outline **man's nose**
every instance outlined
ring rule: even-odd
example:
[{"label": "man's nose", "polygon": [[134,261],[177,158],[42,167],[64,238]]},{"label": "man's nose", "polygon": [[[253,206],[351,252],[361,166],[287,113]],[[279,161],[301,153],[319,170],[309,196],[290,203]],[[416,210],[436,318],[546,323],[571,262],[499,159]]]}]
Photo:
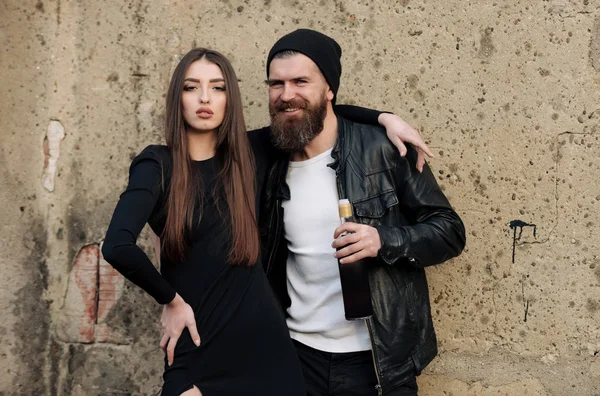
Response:
[{"label": "man's nose", "polygon": [[284,84],[283,89],[281,96],[281,100],[287,102],[294,98],[296,94],[294,87],[289,84],[285,83],[287,84]]}]

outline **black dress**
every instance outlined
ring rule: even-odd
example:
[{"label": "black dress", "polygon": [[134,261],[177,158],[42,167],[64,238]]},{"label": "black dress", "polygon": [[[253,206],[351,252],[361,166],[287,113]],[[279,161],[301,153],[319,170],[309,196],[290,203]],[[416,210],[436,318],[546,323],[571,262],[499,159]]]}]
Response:
[{"label": "black dress", "polygon": [[[160,236],[165,220],[164,206],[171,173],[171,159],[167,146],[149,146],[132,161],[127,189],[120,198],[109,227],[103,247],[105,258],[120,272],[163,304],[172,301],[176,291],[192,307],[201,339],[200,348],[194,344],[186,328],[176,345],[174,361],[170,367],[165,363],[163,395],[178,395],[195,385],[205,396],[218,395],[306,395],[302,371],[281,310],[272,292],[260,263],[250,266],[231,265],[227,259],[231,238],[227,222],[222,219],[228,215],[222,187],[216,177],[218,169],[218,155],[206,161],[193,161],[192,176],[201,178],[204,197],[201,208],[197,208],[196,217],[201,216],[189,238],[190,246],[183,261],[173,262],[161,256],[161,274],[156,270],[148,258],[136,244],[136,240],[146,222]],[[249,134],[254,149],[257,163],[257,201],[266,169],[265,140],[269,136],[264,130]]]}]

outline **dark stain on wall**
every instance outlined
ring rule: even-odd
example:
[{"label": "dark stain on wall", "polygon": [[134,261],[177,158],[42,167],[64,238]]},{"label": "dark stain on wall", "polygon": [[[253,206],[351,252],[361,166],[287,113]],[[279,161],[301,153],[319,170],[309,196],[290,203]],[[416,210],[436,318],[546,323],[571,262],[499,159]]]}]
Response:
[{"label": "dark stain on wall", "polygon": [[[129,353],[103,347],[86,348],[80,345],[71,345],[69,349],[68,374],[63,387],[64,394],[71,394],[73,389],[77,389],[77,394],[96,395],[141,395],[139,381],[135,385],[132,373],[135,375],[139,362],[130,360]],[[151,394],[157,394],[160,392],[152,392]]]},{"label": "dark stain on wall", "polygon": [[80,367],[82,367],[85,361],[84,348],[82,345],[70,344],[68,350],[67,354],[68,364],[68,369],[66,378],[63,387],[63,393],[67,395],[72,394],[73,373]]},{"label": "dark stain on wall", "polygon": [[[512,263],[516,262],[515,261],[515,254],[516,242],[521,238],[524,227],[533,227],[533,236],[536,237],[537,226],[534,224],[530,224],[520,220],[513,220],[509,222],[509,226],[513,231],[513,235],[512,258]],[[518,236],[517,233],[517,229],[519,229]]]},{"label": "dark stain on wall", "polygon": [[48,278],[49,272],[48,274],[48,269],[45,258],[38,262],[38,268],[40,279],[42,286],[45,291],[48,287]]},{"label": "dark stain on wall", "polygon": [[67,261],[69,266],[68,270],[71,271],[76,256],[82,246],[102,239],[104,235],[105,230],[108,220],[101,211],[97,213],[98,207],[93,204],[91,199],[87,197],[88,185],[90,179],[84,177],[82,173],[85,168],[82,164],[82,160],[74,158],[71,165],[72,169],[72,183],[75,193],[69,202],[66,216],[65,227],[69,248]]},{"label": "dark stain on wall", "polygon": [[14,308],[13,312],[17,318],[14,327],[14,333],[17,337],[17,344],[14,352],[19,358],[22,363],[22,370],[13,380],[15,394],[47,394],[45,383],[44,370],[46,362],[46,350],[49,340],[49,329],[50,323],[49,302],[42,297],[47,286],[48,278],[48,271],[45,263],[47,234],[43,221],[37,220],[32,222],[29,233],[24,236],[24,245],[30,248],[30,255],[21,265],[29,276],[29,282],[18,291],[12,304]]},{"label": "dark stain on wall", "polygon": [[67,224],[69,245],[68,260],[69,266],[68,271],[72,270],[74,259],[79,249],[85,242],[87,238],[85,230],[85,222],[74,207],[71,207],[67,216]]},{"label": "dark stain on wall", "polygon": [[485,59],[489,58],[495,53],[496,49],[492,39],[492,34],[495,28],[488,27],[484,31],[480,41],[480,47],[479,51],[478,56]]},{"label": "dark stain on wall", "polygon": [[155,304],[151,297],[142,290],[130,282],[126,281],[123,288],[123,292],[122,296],[108,314],[106,321],[109,327],[115,329],[123,334],[134,343],[138,342],[142,337],[153,338],[158,338],[160,331],[159,330],[161,306]]},{"label": "dark stain on wall", "polygon": [[49,346],[50,373],[50,379],[49,383],[51,388],[50,387],[50,392],[51,396],[58,396],[58,386],[60,370],[60,364],[62,359],[63,351],[63,346],[59,343],[53,338],[52,339]]}]

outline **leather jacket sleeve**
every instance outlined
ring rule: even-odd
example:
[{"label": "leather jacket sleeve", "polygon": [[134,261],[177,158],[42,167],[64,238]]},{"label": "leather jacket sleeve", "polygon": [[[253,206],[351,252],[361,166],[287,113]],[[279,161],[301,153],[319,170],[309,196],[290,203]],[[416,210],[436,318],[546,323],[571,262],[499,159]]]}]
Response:
[{"label": "leather jacket sleeve", "polygon": [[378,255],[386,264],[407,263],[419,267],[423,267],[441,263],[459,255],[463,249],[466,241],[464,225],[459,216],[453,209],[438,185],[433,174],[426,163],[422,173],[416,170],[417,151],[411,146],[407,145],[409,149],[405,157],[399,159],[394,170],[395,174],[396,193],[404,213],[409,213],[409,225],[399,226],[380,225],[374,227],[378,230],[382,244]]}]

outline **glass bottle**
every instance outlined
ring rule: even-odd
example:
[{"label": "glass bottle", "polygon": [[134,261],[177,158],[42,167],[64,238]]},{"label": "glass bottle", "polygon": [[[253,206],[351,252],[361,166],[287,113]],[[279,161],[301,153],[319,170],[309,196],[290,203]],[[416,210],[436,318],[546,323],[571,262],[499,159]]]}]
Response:
[{"label": "glass bottle", "polygon": [[[371,316],[373,311],[371,300],[370,286],[368,277],[369,263],[364,259],[357,262],[346,264],[341,264],[338,258],[338,264],[340,276],[345,313],[346,320],[364,319]],[[351,205],[348,199],[341,199],[338,204],[339,206],[339,213],[342,224],[349,221],[354,222]],[[348,234],[343,232],[340,237]]]}]

